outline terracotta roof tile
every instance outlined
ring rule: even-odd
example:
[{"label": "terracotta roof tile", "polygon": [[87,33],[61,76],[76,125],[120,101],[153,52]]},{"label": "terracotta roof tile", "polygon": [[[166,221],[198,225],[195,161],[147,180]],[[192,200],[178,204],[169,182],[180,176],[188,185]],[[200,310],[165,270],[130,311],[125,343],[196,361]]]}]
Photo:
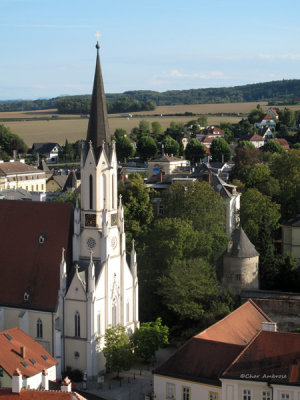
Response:
[{"label": "terracotta roof tile", "polygon": [[195,337],[222,342],[240,345],[246,345],[261,328],[262,322],[267,321],[271,322],[272,320],[251,300],[249,300],[224,318],[202,332]]},{"label": "terracotta roof tile", "polygon": [[[57,364],[57,361],[46,351],[42,345],[37,342],[19,328],[14,328],[0,332],[0,366],[6,371],[8,375],[12,376],[19,372],[25,377],[30,377],[39,373]],[[25,357],[22,357],[21,348],[22,346],[25,350]],[[48,359],[43,358],[43,354]]]},{"label": "terracotta roof tile", "polygon": [[260,331],[252,341],[232,363],[224,373],[225,378],[239,379],[241,374],[245,372],[250,375],[260,376],[253,380],[268,381],[281,384],[292,383],[300,384],[300,334],[285,332],[280,332]]},{"label": "terracotta roof tile", "polygon": [[22,389],[20,393],[12,393],[12,390],[9,388],[0,388],[0,399],[3,400],[19,399],[30,400],[40,400],[38,399],[47,400],[69,400],[67,399],[74,400],[78,399],[81,400],[85,400],[85,397],[81,396],[76,393],[70,392],[52,391],[36,390],[26,389]]},{"label": "terracotta roof tile", "polygon": [[[62,248],[66,249],[67,262],[71,256],[72,218],[72,206],[69,204],[49,202],[30,202],[14,200],[0,200],[0,263],[1,269],[0,292],[0,304],[49,311],[55,310],[58,298],[60,263],[62,255]],[[28,300],[24,301],[25,291],[29,294]],[[39,243],[44,239],[44,243]]]}]

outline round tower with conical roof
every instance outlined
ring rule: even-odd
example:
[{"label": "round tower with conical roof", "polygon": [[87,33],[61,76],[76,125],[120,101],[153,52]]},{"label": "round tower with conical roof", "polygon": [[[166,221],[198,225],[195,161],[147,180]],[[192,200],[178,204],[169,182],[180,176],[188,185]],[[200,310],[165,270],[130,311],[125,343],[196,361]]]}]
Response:
[{"label": "round tower with conical roof", "polygon": [[259,289],[258,271],[259,255],[254,246],[250,241],[243,229],[239,227],[232,236],[232,240],[229,244],[227,251],[223,257],[223,272],[222,283],[225,288],[230,288],[234,295],[239,295],[243,289]]}]

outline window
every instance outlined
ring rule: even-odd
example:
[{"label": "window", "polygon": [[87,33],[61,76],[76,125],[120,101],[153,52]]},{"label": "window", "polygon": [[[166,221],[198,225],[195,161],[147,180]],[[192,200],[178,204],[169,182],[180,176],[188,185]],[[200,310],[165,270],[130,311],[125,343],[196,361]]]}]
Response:
[{"label": "window", "polygon": [[44,190],[44,184],[42,184],[41,187],[42,190]]},{"label": "window", "polygon": [[208,400],[218,400],[218,393],[216,392],[209,392]]},{"label": "window", "polygon": [[167,383],[167,399],[175,399],[175,385],[170,383]]},{"label": "window", "polygon": [[190,388],[188,387],[183,387],[182,390],[182,400],[191,400],[190,393]]},{"label": "window", "polygon": [[106,206],[106,177],[103,173],[102,178],[102,195],[103,207],[105,210]]},{"label": "window", "polygon": [[159,216],[163,215],[163,206],[160,202],[158,205],[158,215],[161,215]]},{"label": "window", "polygon": [[291,400],[291,396],[290,393],[281,393],[280,398],[280,400]]},{"label": "window", "polygon": [[36,325],[36,337],[38,338],[42,338],[43,336],[43,327],[41,319],[38,319]]},{"label": "window", "polygon": [[252,391],[248,389],[244,389],[243,392],[243,398],[241,399],[246,400],[252,400],[251,392]]},{"label": "window", "polygon": [[267,391],[262,391],[262,400],[271,400],[271,393],[268,389]]},{"label": "window", "polygon": [[236,279],[237,281],[241,281],[241,274],[236,274]]},{"label": "window", "polygon": [[93,207],[93,178],[91,174],[89,177],[89,207],[92,211]]},{"label": "window", "polygon": [[4,368],[0,367],[0,377],[3,377],[4,374],[3,369]]},{"label": "window", "polygon": [[38,185],[36,185],[36,191],[38,191]]},{"label": "window", "polygon": [[80,337],[80,315],[78,311],[75,314],[75,335],[76,337]]},{"label": "window", "polygon": [[116,208],[115,207],[115,194],[114,187],[114,183],[115,179],[113,174],[112,176],[112,187],[111,191],[112,195],[112,209]]}]

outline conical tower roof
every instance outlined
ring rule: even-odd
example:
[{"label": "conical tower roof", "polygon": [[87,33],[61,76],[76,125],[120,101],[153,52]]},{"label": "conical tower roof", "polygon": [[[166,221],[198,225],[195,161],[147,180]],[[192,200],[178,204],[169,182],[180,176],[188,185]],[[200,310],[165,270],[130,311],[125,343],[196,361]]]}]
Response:
[{"label": "conical tower roof", "polygon": [[111,143],[111,137],[109,129],[107,114],[107,109],[102,76],[100,61],[99,51],[100,47],[98,41],[96,46],[97,50],[97,55],[93,89],[91,104],[90,115],[86,139],[87,143],[91,142],[97,159],[98,159],[103,143],[105,143],[105,147],[107,154]]},{"label": "conical tower roof", "polygon": [[230,255],[235,257],[244,258],[249,258],[259,256],[259,254],[256,250],[254,245],[251,242],[244,231],[243,228],[239,228],[233,233],[232,238],[232,246],[229,252]]}]

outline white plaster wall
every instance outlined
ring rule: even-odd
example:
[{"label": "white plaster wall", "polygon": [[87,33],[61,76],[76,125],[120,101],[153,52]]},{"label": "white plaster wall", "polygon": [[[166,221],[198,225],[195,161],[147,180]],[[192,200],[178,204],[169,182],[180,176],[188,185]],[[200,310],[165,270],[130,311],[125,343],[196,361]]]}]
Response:
[{"label": "white plaster wall", "polygon": [[218,399],[221,400],[222,388],[218,386],[209,385],[200,383],[196,383],[191,381],[182,380],[175,378],[166,377],[161,375],[153,374],[153,389],[156,396],[156,400],[167,400],[167,384],[175,384],[175,400],[182,400],[182,393],[183,387],[189,387],[191,395],[190,398],[192,400],[197,399],[202,400],[209,400],[209,392],[213,392],[218,394]]}]

